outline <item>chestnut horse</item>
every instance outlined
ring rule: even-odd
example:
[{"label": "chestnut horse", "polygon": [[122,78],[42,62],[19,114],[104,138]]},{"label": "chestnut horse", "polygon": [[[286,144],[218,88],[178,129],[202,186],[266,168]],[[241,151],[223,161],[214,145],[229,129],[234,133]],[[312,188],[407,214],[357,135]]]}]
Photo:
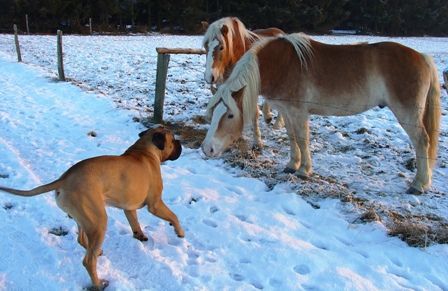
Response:
[{"label": "chestnut horse", "polygon": [[394,42],[385,42],[370,44],[344,45],[329,45],[312,40],[307,35],[299,33],[261,41],[247,52],[236,65],[228,80],[220,87],[208,104],[208,113],[213,117],[202,147],[206,156],[220,156],[242,133],[243,127],[250,124],[256,116],[258,94],[263,95],[284,117],[291,148],[291,158],[287,166],[286,171],[295,171],[297,175],[307,177],[313,172],[309,148],[309,131],[308,120],[310,114],[341,116],[358,114],[376,106],[388,106],[410,138],[416,152],[417,173],[408,191],[410,193],[422,193],[431,186],[432,167],[436,161],[441,112],[440,107],[440,88],[436,68],[431,58],[412,49]]},{"label": "chestnut horse", "polygon": [[[275,28],[260,29],[252,31],[248,30],[242,22],[237,17],[226,17],[218,20],[209,25],[203,39],[203,45],[206,51],[206,67],[204,76],[207,83],[212,84],[212,92],[215,93],[214,85],[220,85],[227,79],[236,63],[253,44],[262,38],[278,36],[286,34],[282,30]],[[262,143],[258,126],[258,118],[253,128],[254,130],[254,141],[255,145],[261,147]],[[270,110],[268,103],[263,103],[263,111],[265,120],[268,124],[273,119]],[[282,127],[282,119],[278,117],[275,127]]]}]

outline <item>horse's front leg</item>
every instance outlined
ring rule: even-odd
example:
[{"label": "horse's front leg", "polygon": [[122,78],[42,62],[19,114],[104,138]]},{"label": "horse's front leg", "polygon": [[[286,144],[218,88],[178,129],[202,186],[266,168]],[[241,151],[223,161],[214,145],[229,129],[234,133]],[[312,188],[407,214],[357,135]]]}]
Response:
[{"label": "horse's front leg", "polygon": [[261,137],[261,133],[259,127],[258,119],[259,115],[258,110],[257,110],[255,118],[252,121],[253,140],[252,149],[261,151],[263,146],[263,143]]},{"label": "horse's front leg", "polygon": [[263,103],[262,107],[263,117],[266,123],[269,124],[271,123],[272,119],[271,107],[270,106],[266,100],[264,100]]},{"label": "horse's front leg", "polygon": [[277,117],[275,124],[274,122],[274,124],[273,128],[276,129],[280,129],[284,127],[285,125],[284,119],[281,113],[279,111]]},{"label": "horse's front leg", "polygon": [[299,167],[301,163],[301,157],[300,150],[297,143],[296,134],[291,121],[286,115],[284,119],[285,121],[285,125],[289,139],[290,143],[290,160],[286,166],[284,170],[285,173],[295,173]]},{"label": "horse's front leg", "polygon": [[309,149],[309,125],[308,116],[305,114],[301,114],[301,119],[297,120],[294,126],[296,137],[297,142],[300,148],[301,162],[299,169],[296,171],[296,175],[303,178],[308,178],[312,173],[312,166],[311,155]]}]

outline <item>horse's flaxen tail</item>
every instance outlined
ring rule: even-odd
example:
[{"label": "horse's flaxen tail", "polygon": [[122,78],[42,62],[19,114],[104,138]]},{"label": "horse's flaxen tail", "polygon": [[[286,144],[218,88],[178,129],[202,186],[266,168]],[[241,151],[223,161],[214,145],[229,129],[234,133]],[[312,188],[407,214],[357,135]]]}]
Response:
[{"label": "horse's flaxen tail", "polygon": [[440,129],[441,110],[440,97],[441,95],[437,69],[431,57],[427,55],[424,55],[426,61],[430,67],[431,71],[431,80],[430,87],[427,94],[425,109],[423,119],[424,125],[429,137],[430,141],[429,145],[428,154],[430,161],[430,166],[433,167],[436,161],[437,157],[438,141]]},{"label": "horse's flaxen tail", "polygon": [[62,181],[63,180],[59,179],[47,184],[43,185],[35,188],[31,190],[19,190],[10,188],[2,187],[0,185],[0,191],[2,191],[10,193],[18,196],[22,196],[29,197],[34,196],[58,189],[62,185]]}]

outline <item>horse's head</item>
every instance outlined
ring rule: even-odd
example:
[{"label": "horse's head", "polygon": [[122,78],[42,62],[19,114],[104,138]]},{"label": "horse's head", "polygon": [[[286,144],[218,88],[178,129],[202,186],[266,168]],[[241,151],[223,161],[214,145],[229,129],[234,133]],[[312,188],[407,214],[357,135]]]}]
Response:
[{"label": "horse's head", "polygon": [[220,83],[224,82],[224,76],[226,68],[228,67],[231,61],[231,47],[229,47],[229,27],[225,24],[221,24],[223,25],[217,28],[215,23],[210,25],[204,37],[203,45],[206,51],[206,67],[204,77],[207,83],[211,84]]},{"label": "horse's head", "polygon": [[[244,121],[242,113],[242,97],[244,88],[236,92],[227,91],[228,96],[225,96],[216,100],[209,106],[208,111],[209,116],[211,116],[211,124],[206,136],[202,145],[202,149],[205,154],[210,157],[218,157],[233,143],[242,135],[244,125]],[[223,93],[219,90],[217,94]]]},{"label": "horse's head", "polygon": [[208,84],[218,84],[223,83],[227,75],[238,60],[246,51],[249,47],[248,44],[251,43],[258,38],[255,33],[250,32],[238,18],[234,17],[226,17],[218,20],[209,25],[203,39],[203,45],[207,53],[206,56],[206,62],[205,79]]}]

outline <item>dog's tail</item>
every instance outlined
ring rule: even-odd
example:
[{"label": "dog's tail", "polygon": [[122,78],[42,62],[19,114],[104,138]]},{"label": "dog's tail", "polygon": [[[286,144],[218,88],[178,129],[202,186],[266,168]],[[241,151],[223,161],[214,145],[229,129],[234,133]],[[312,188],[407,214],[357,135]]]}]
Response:
[{"label": "dog's tail", "polygon": [[48,184],[43,185],[30,190],[19,190],[10,188],[2,187],[0,185],[0,191],[2,191],[10,193],[18,196],[22,196],[29,197],[34,196],[58,189],[62,184],[62,180],[58,179]]}]

